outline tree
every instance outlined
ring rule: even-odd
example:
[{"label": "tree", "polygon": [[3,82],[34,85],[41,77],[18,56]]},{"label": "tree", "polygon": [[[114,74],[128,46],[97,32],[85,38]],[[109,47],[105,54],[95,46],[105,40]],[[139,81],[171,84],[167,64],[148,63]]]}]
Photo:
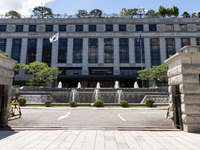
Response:
[{"label": "tree", "polygon": [[128,9],[127,12],[128,16],[132,18],[137,15],[138,15],[138,9],[136,8],[132,9]]},{"label": "tree", "polygon": [[0,50],[0,54],[4,55],[4,56],[8,57],[8,53],[1,51],[1,48]]},{"label": "tree", "polygon": [[160,15],[164,18],[166,17],[167,11],[165,7],[161,6],[160,6],[158,11]]},{"label": "tree", "polygon": [[173,6],[172,11],[174,16],[177,17],[179,14],[179,8],[175,6]]},{"label": "tree", "polygon": [[185,18],[190,18],[190,17],[189,13],[185,11],[182,15],[184,19]]},{"label": "tree", "polygon": [[26,65],[21,63],[17,63],[13,65],[13,69],[15,74],[20,73],[18,72],[24,70]]},{"label": "tree", "polygon": [[173,8],[167,8],[166,10],[166,14],[169,18],[170,17],[173,15]]},{"label": "tree", "polygon": [[53,18],[53,14],[52,9],[44,6],[37,6],[39,7],[35,7],[33,10],[34,16],[37,16],[39,18],[49,18],[49,17]]},{"label": "tree", "polygon": [[102,10],[96,9],[92,9],[94,10],[90,11],[90,15],[94,18],[101,18],[103,13]]},{"label": "tree", "polygon": [[122,8],[120,12],[120,14],[121,18],[128,18],[128,10],[126,8]]},{"label": "tree", "polygon": [[192,13],[191,19],[192,18],[197,18],[196,12]]},{"label": "tree", "polygon": [[88,12],[85,10],[78,10],[78,13],[75,15],[79,18],[87,18],[88,16]]},{"label": "tree", "polygon": [[197,17],[198,18],[200,18],[200,12],[198,12]]},{"label": "tree", "polygon": [[17,18],[21,18],[21,14],[19,12],[12,10],[6,13],[6,17]]},{"label": "tree", "polygon": [[148,12],[144,15],[149,18],[154,18],[155,16],[156,11],[155,13],[155,11],[151,9],[152,10],[146,11]]}]

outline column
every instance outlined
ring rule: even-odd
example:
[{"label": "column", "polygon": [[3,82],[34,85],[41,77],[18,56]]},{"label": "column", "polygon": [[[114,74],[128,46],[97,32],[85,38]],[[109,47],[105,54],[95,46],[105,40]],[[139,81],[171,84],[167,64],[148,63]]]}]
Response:
[{"label": "column", "polygon": [[196,38],[190,38],[190,42],[191,44],[189,45],[197,45],[196,40]]},{"label": "column", "polygon": [[143,27],[144,31],[149,31],[149,24],[144,24]]},{"label": "column", "polygon": [[8,57],[11,58],[12,49],[12,45],[13,39],[11,38],[7,38],[6,41],[6,53],[8,53]]},{"label": "column", "polygon": [[68,43],[67,56],[67,63],[72,63],[73,61],[73,38],[68,38]]},{"label": "column", "polygon": [[161,64],[163,64],[166,59],[166,49],[165,44],[166,46],[165,42],[165,38],[159,38],[160,42],[160,56]]},{"label": "column", "polygon": [[104,38],[98,38],[98,63],[104,63]]},{"label": "column", "polygon": [[58,43],[59,41],[58,40],[52,43],[52,50],[51,63],[51,67],[58,67],[56,65],[58,61]]},{"label": "column", "polygon": [[83,57],[82,70],[82,75],[88,75],[88,38],[83,38],[83,55],[82,53]]},{"label": "column", "polygon": [[114,24],[113,27],[113,31],[119,31],[119,25],[118,24]]},{"label": "column", "polygon": [[129,38],[129,63],[135,63],[135,51],[134,42],[134,38]]},{"label": "column", "polygon": [[29,25],[24,25],[23,27],[23,31],[26,32],[30,31],[29,30]]},{"label": "column", "polygon": [[174,31],[180,31],[180,25],[178,24],[174,24]]},{"label": "column", "polygon": [[[26,38],[22,38],[22,43],[21,50],[20,63],[25,64],[26,64],[26,59],[27,51],[28,39]],[[21,71],[20,70],[19,74],[25,74],[25,70]]]},{"label": "column", "polygon": [[88,24],[84,24],[83,27],[83,31],[88,31],[89,27]]},{"label": "column", "polygon": [[145,69],[150,68],[151,68],[151,59],[150,46],[150,38],[144,38],[144,42],[145,54]]},{"label": "column", "polygon": [[58,32],[59,30],[59,25],[53,25],[53,30],[54,32]]},{"label": "column", "polygon": [[181,47],[181,39],[179,38],[175,38],[175,43],[176,53],[178,52],[182,52],[180,51]]},{"label": "column", "polygon": [[113,54],[114,56],[114,75],[119,75],[120,74],[120,70],[119,63],[120,62],[119,57],[119,38],[114,38],[113,41],[114,39],[113,44],[114,42],[114,48],[113,46],[114,50]]},{"label": "column", "polygon": [[41,62],[42,61],[42,57],[43,43],[43,39],[41,38],[37,38],[37,48],[36,57],[36,61]]}]

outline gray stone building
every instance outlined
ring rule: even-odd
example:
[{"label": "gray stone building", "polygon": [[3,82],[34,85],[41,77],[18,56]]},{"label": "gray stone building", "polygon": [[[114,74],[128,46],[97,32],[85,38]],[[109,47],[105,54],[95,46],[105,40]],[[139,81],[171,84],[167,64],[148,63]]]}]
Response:
[{"label": "gray stone building", "polygon": [[[188,45],[200,45],[200,18],[114,18],[89,18],[85,19],[69,18],[54,18],[52,19],[0,19],[0,49],[8,53],[9,57],[21,63],[27,64],[34,61],[45,62],[50,66],[59,68],[62,72],[62,74],[58,76],[58,81],[63,81],[63,86],[70,87],[76,87],[78,82],[81,82],[83,86],[90,87],[96,85],[97,81],[102,83],[105,86],[113,84],[116,80],[120,81],[121,86],[132,87],[137,77],[137,71],[143,68],[149,68],[154,65],[160,65],[170,56],[180,51],[181,47]],[[30,80],[33,76],[22,71],[15,78],[15,80]],[[51,44],[48,39],[59,31],[59,40]],[[138,44],[137,40],[140,34],[141,32],[141,44]],[[141,59],[141,47],[142,49],[142,62]]]}]

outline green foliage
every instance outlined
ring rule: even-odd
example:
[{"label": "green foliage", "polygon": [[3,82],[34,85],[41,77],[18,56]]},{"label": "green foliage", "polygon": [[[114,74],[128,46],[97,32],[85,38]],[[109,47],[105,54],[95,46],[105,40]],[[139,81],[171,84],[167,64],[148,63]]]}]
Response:
[{"label": "green foliage", "polygon": [[25,65],[21,63],[18,63],[13,65],[13,69],[16,75],[16,73],[18,73],[20,73],[18,72],[24,70],[26,65]]},{"label": "green foliage", "polygon": [[0,54],[4,55],[4,56],[8,57],[8,53],[6,53],[0,50]]},{"label": "green foliage", "polygon": [[53,18],[53,14],[52,9],[44,6],[37,6],[39,7],[35,7],[33,10],[34,16],[37,16],[39,18]]},{"label": "green foliage", "polygon": [[184,19],[185,18],[190,18],[190,17],[189,13],[185,11],[182,15]]},{"label": "green foliage", "polygon": [[167,9],[165,7],[161,6],[160,6],[158,11],[160,15],[164,18],[165,18],[167,13]]},{"label": "green foliage", "polygon": [[47,84],[46,83],[34,82],[27,82],[26,81],[25,86],[47,86]]},{"label": "green foliage", "polygon": [[25,86],[25,85],[27,81],[23,80],[19,80],[17,81],[13,81],[13,86],[19,85],[20,86]]},{"label": "green foliage", "polygon": [[15,18],[19,18],[17,19],[21,18],[21,14],[19,12],[12,10],[6,13],[7,18],[8,17],[11,17],[12,19]]},{"label": "green foliage", "polygon": [[174,16],[177,17],[179,14],[179,8],[175,6],[173,6],[172,11]]},{"label": "green foliage", "polygon": [[149,18],[154,18],[155,17],[155,13],[157,13],[153,10],[148,10],[150,11],[146,11],[148,12],[144,15]]},{"label": "green foliage", "polygon": [[12,85],[12,87],[20,87],[20,85]]},{"label": "green foliage", "polygon": [[74,101],[70,101],[69,103],[70,107],[76,107],[77,105],[78,104]]},{"label": "green foliage", "polygon": [[152,85],[154,86],[152,87],[161,86],[169,86],[168,83],[156,83]]},{"label": "green foliage", "polygon": [[103,14],[102,10],[96,9],[92,9],[94,10],[90,11],[90,16],[92,16],[94,18],[101,18],[102,16],[102,12]]},{"label": "green foliage", "polygon": [[166,14],[169,18],[170,17],[173,15],[173,8],[166,8]]},{"label": "green foliage", "polygon": [[192,13],[191,19],[192,18],[197,18],[196,12]]},{"label": "green foliage", "polygon": [[103,105],[103,101],[101,100],[96,100],[94,103],[95,106],[98,107],[102,107]]},{"label": "green foliage", "polygon": [[20,97],[19,99],[18,97],[18,102],[20,105],[21,106],[25,106],[26,102],[26,99],[24,97]]},{"label": "green foliage", "polygon": [[46,107],[50,107],[51,105],[51,101],[50,100],[46,100],[45,103],[44,103]]},{"label": "green foliage", "polygon": [[88,12],[85,10],[78,10],[78,13],[75,15],[79,18],[87,18],[88,16]]},{"label": "green foliage", "polygon": [[123,18],[130,18],[128,17],[132,18],[136,15],[138,15],[138,11],[137,13],[138,9],[137,8],[131,9],[122,8],[120,12],[120,16]]},{"label": "green foliage", "polygon": [[122,100],[121,102],[120,100],[120,105],[123,107],[128,107],[129,105],[127,101],[126,100]]},{"label": "green foliage", "polygon": [[198,12],[197,17],[198,18],[200,18],[200,12]]},{"label": "green foliage", "polygon": [[148,107],[152,107],[154,103],[154,100],[152,99],[146,99],[146,101],[145,102]]}]

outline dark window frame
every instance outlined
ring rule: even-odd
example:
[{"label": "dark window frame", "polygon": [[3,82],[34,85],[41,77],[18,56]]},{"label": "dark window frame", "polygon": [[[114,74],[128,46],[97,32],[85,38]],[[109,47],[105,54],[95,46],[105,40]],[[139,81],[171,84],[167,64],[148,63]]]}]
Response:
[{"label": "dark window frame", "polygon": [[52,43],[50,43],[49,39],[45,39],[47,38],[43,39],[43,43],[42,58],[42,62],[48,63],[46,64],[49,66],[51,66],[52,50]]},{"label": "dark window frame", "polygon": [[[83,39],[81,38],[75,38],[73,42],[73,63],[82,63],[83,57]],[[75,57],[76,54],[76,59]]]},{"label": "dark window frame", "polygon": [[65,32],[66,30],[66,25],[59,25],[59,31],[61,32]]},{"label": "dark window frame", "polygon": [[174,25],[172,24],[166,24],[166,31],[174,31]]},{"label": "dark window frame", "polygon": [[16,25],[16,32],[23,32],[23,25]]},{"label": "dark window frame", "polygon": [[83,25],[76,25],[76,32],[82,32],[83,30]]},{"label": "dark window frame", "polygon": [[170,58],[169,57],[169,55],[174,55],[176,52],[175,43],[175,39],[173,38],[167,38],[165,39],[166,53],[166,59]]},{"label": "dark window frame", "polygon": [[[32,63],[32,62],[36,61],[36,57],[37,47],[37,39],[28,39],[27,52],[26,60],[26,64]],[[31,42],[34,41],[33,43]]]},{"label": "dark window frame", "polygon": [[187,45],[191,45],[190,38],[181,38],[181,47],[183,47]]},{"label": "dark window frame", "polygon": [[106,25],[106,32],[112,32],[113,30],[113,25]]},{"label": "dark window frame", "polygon": [[8,25],[0,25],[0,32],[6,32],[7,26]]},{"label": "dark window frame", "polygon": [[119,31],[126,31],[126,25],[119,25]]},{"label": "dark window frame", "polygon": [[[68,39],[66,38],[60,38],[58,42],[59,42],[58,49],[58,62],[56,63],[66,63],[67,61],[67,53],[68,43]],[[65,42],[62,42],[63,41]]]},{"label": "dark window frame", "polygon": [[156,66],[161,64],[160,49],[160,43],[159,38],[151,38],[150,41],[150,46],[151,60],[151,66]]},{"label": "dark window frame", "polygon": [[119,57],[120,63],[129,63],[129,39],[127,38],[119,38]]},{"label": "dark window frame", "polygon": [[[23,39],[13,39],[12,48],[11,54],[11,58],[19,62],[17,63],[20,63],[21,52],[22,40]],[[20,42],[17,42],[18,41]],[[17,44],[18,43],[20,44]]]},{"label": "dark window frame", "polygon": [[[0,39],[0,50],[4,52],[6,51],[6,47],[7,39],[1,39]],[[3,41],[2,43],[1,40]]]},{"label": "dark window frame", "polygon": [[181,24],[179,25],[180,27],[180,31],[187,31],[187,24]]},{"label": "dark window frame", "polygon": [[53,32],[53,25],[46,25],[46,32]]},{"label": "dark window frame", "polygon": [[89,31],[91,32],[95,32],[96,30],[96,25],[89,25]]},{"label": "dark window frame", "polygon": [[144,30],[143,25],[136,25],[136,31],[143,31]]},{"label": "dark window frame", "polygon": [[36,32],[36,27],[38,26],[34,25],[29,25],[29,32]]},{"label": "dark window frame", "polygon": [[88,40],[88,63],[98,63],[98,38],[92,38]]},{"label": "dark window frame", "polygon": [[[140,42],[138,45],[138,40],[139,39],[135,38],[135,43],[134,41],[135,49],[135,63],[141,63],[141,55],[140,46]],[[141,38],[142,48],[142,63],[145,63],[145,55],[144,42],[144,38]]]},{"label": "dark window frame", "polygon": [[[114,47],[113,41],[114,43],[113,38],[105,38],[104,41],[104,63],[113,63],[114,61],[114,48],[113,45]],[[111,51],[112,52],[109,52],[109,48]]]},{"label": "dark window frame", "polygon": [[149,25],[149,31],[157,31],[157,25],[153,24],[151,25]]}]

